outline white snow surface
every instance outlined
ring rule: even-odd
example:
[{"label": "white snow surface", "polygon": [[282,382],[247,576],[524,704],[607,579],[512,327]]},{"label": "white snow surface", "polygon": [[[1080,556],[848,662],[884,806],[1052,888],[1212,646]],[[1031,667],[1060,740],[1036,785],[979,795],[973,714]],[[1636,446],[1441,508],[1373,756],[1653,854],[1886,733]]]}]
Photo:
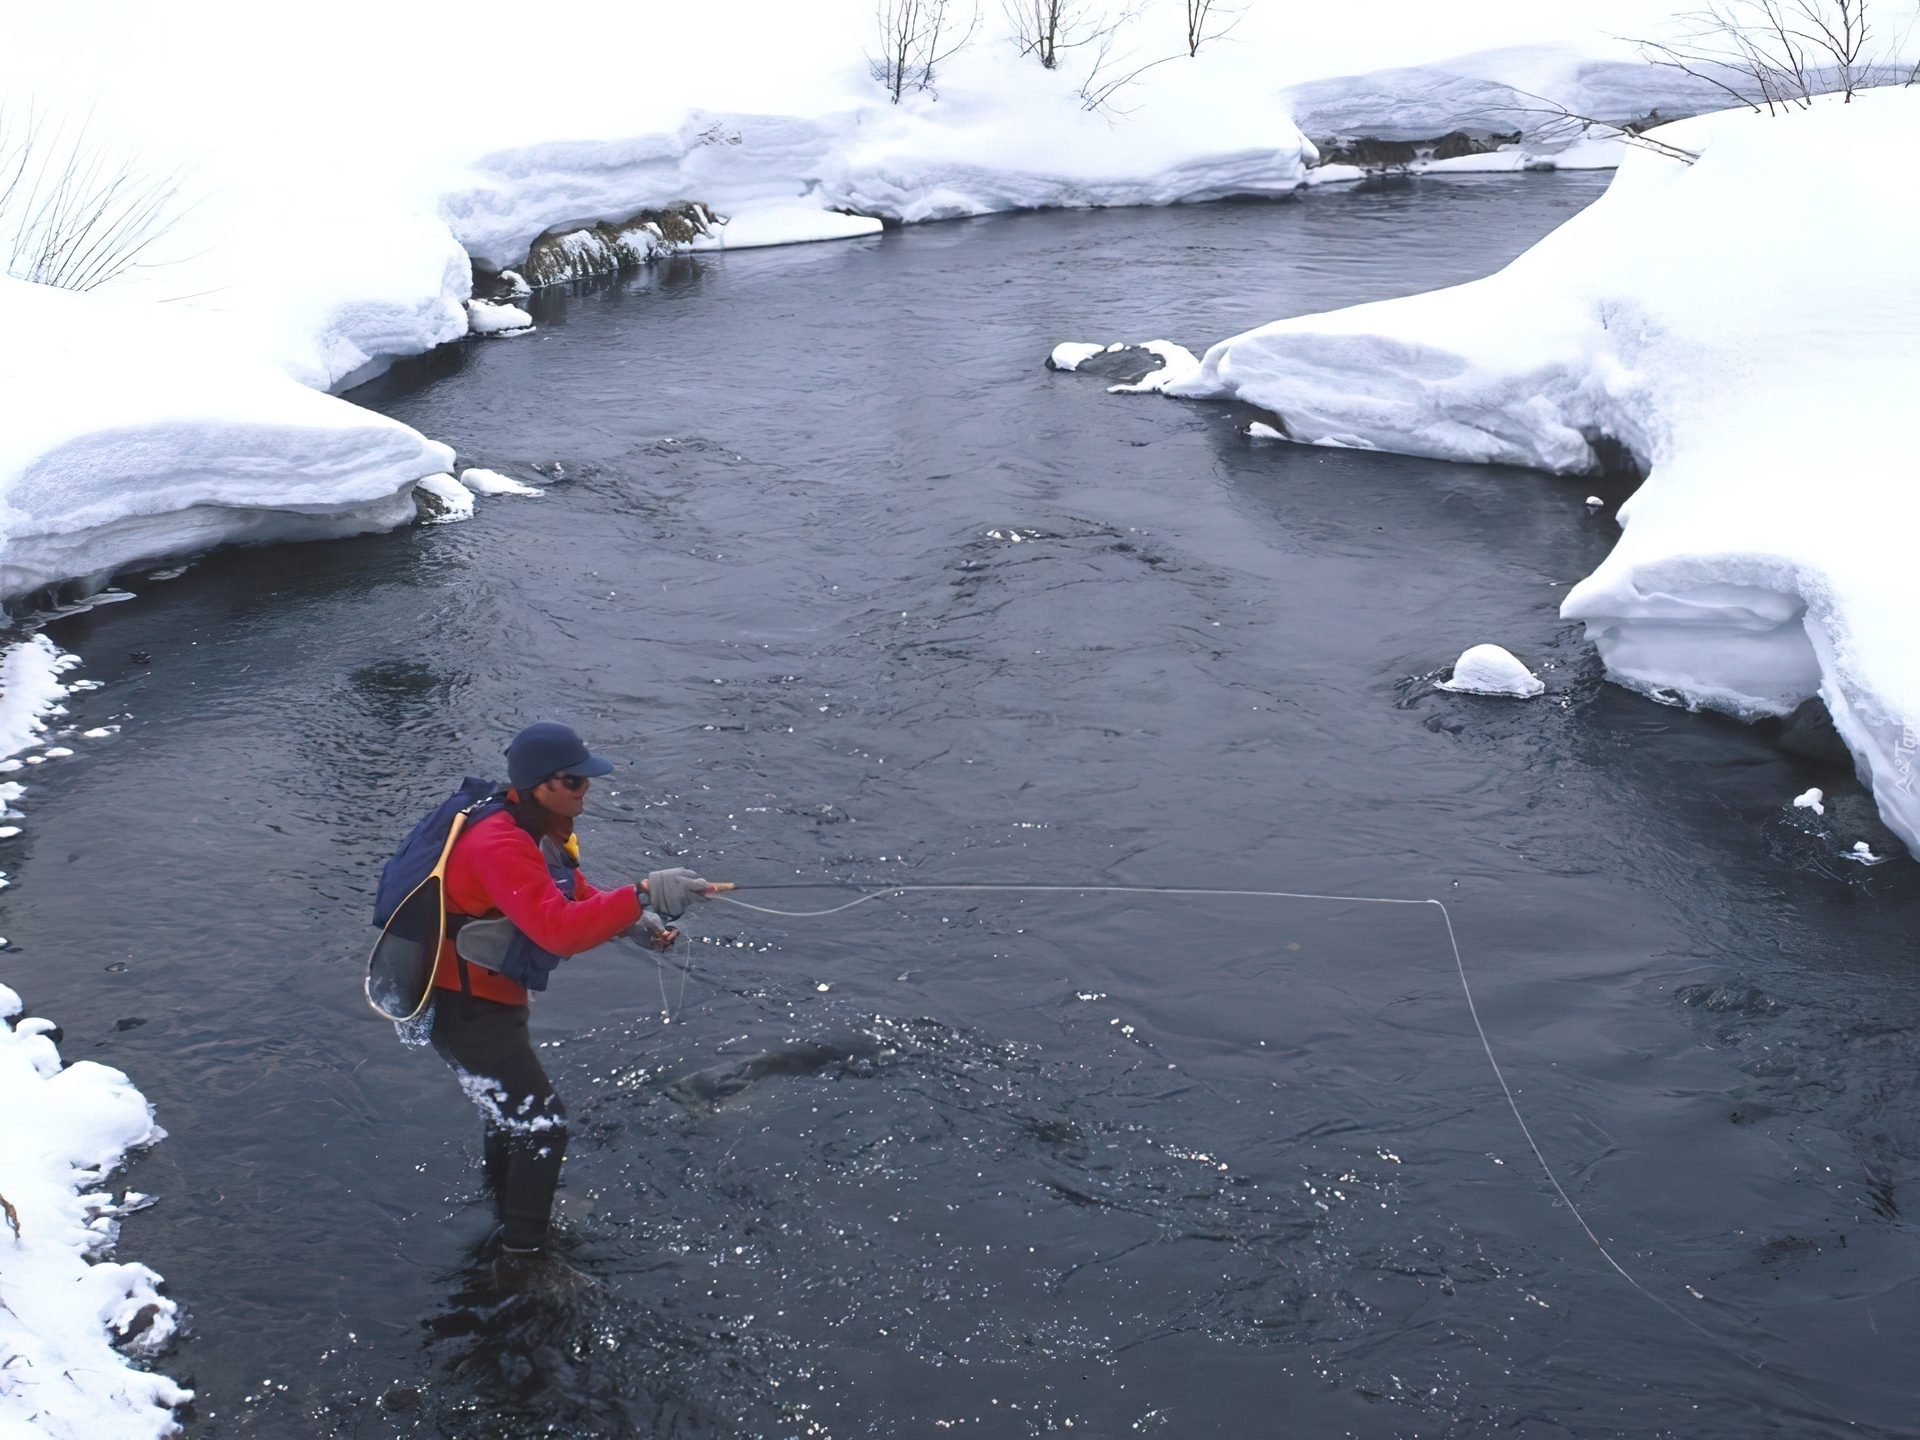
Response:
[{"label": "white snow surface", "polygon": [[1699,154],[1693,165],[1633,148],[1604,197],[1494,276],[1459,287],[1271,324],[1214,345],[1180,395],[1241,398],[1282,414],[1292,434],[1454,460],[1522,465],[1567,475],[1595,472],[1594,438],[1619,440],[1650,473],[1619,514],[1625,535],[1602,567],[1568,593],[1562,614],[1584,621],[1614,680],[1659,698],[1751,717],[1784,714],[1818,692],[1874,792],[1884,821],[1920,854],[1920,649],[1913,632],[1920,594],[1912,537],[1920,532],[1920,501],[1906,420],[1920,386],[1920,271],[1911,263],[1920,192],[1899,182],[1920,146],[1920,90],[1885,88],[1782,116],[1727,111],[1660,128],[1658,138]]},{"label": "white snow surface", "polygon": [[80,294],[0,277],[0,390],[9,396],[7,422],[0,429],[0,595],[18,594],[67,578],[97,575],[230,541],[323,538],[386,528],[412,517],[409,489],[421,477],[450,469],[453,452],[397,422],[302,386],[262,356],[222,317],[100,292]]},{"label": "white snow surface", "polygon": [[164,1375],[136,1369],[111,1342],[119,1337],[134,1354],[151,1353],[174,1332],[177,1304],[155,1290],[161,1277],[144,1265],[105,1260],[118,1236],[119,1216],[146,1198],[129,1195],[117,1205],[104,1183],[129,1150],[164,1139],[147,1102],[122,1072],[88,1060],[63,1067],[47,1021],[22,1017],[20,996],[0,984],[0,1115],[6,1115],[5,1143],[0,1145],[0,1190],[17,1214],[18,1232],[0,1215],[0,1349],[9,1359],[0,1370],[0,1438],[24,1440],[158,1440],[176,1430],[169,1408],[192,1397]]},{"label": "white snow surface", "polygon": [[1457,660],[1450,678],[1437,687],[1452,692],[1516,698],[1532,698],[1544,693],[1544,684],[1507,650],[1497,645],[1484,643],[1468,648]]}]

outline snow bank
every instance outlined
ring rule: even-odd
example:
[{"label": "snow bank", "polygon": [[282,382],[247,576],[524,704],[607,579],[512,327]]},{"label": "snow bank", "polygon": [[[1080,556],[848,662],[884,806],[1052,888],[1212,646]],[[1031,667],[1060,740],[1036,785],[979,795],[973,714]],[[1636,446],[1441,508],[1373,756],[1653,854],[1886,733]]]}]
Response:
[{"label": "snow bank", "polygon": [[1433,63],[1316,80],[1290,86],[1281,93],[1296,124],[1317,142],[1344,142],[1363,137],[1386,142],[1426,142],[1450,135],[1521,135],[1526,150],[1541,157],[1567,151],[1578,132],[1557,119],[1556,108],[1613,126],[1658,115],[1672,120],[1725,107],[1728,96],[1711,83],[1631,57],[1600,54],[1592,44],[1563,43],[1493,49]]},{"label": "snow bank", "polygon": [[1311,152],[1265,86],[1219,88],[1224,66],[1209,56],[1159,68],[1128,97],[1128,114],[1089,113],[1065,76],[1046,72],[1004,46],[980,45],[947,66],[937,97],[910,94],[896,107],[863,86],[849,92],[847,107],[815,116],[692,111],[671,131],[604,141],[549,142],[491,153],[472,163],[467,183],[442,195],[440,212],[469,253],[495,267],[517,266],[542,234],[622,221],[693,199],[724,218],[709,234],[685,240],[686,248],[737,248],[877,234],[883,220],[906,223],[1022,209],[1196,202],[1234,195],[1285,195],[1300,186]]},{"label": "snow bank", "polygon": [[1562,614],[1584,621],[1614,680],[1654,696],[1746,716],[1784,715],[1818,692],[1893,830],[1920,853],[1920,650],[1911,633],[1920,593],[1912,546],[1920,521],[1907,419],[1920,384],[1920,274],[1911,263],[1920,196],[1900,181],[1920,148],[1920,90],[1885,89],[1776,118],[1742,111],[1704,116],[1658,130],[1661,140],[1700,154],[1694,165],[1635,148],[1605,196],[1495,276],[1460,287],[1271,324],[1213,346],[1183,396],[1242,398],[1281,414],[1292,439],[1349,443],[1453,460],[1523,465],[1565,474],[1595,473],[1603,440],[1621,443],[1650,477],[1619,513],[1625,535],[1604,565],[1569,593]]},{"label": "snow bank", "polygon": [[47,1021],[20,1018],[20,997],[0,984],[0,1111],[8,1120],[0,1144],[0,1192],[10,1208],[0,1212],[0,1353],[0,1433],[43,1440],[131,1440],[168,1435],[176,1429],[169,1408],[192,1397],[164,1375],[134,1369],[127,1356],[154,1353],[175,1332],[177,1304],[156,1291],[161,1278],[145,1266],[107,1260],[117,1239],[120,1217],[148,1201],[130,1192],[118,1203],[101,1186],[130,1150],[165,1138],[145,1100],[122,1072],[87,1060],[63,1067]]},{"label": "snow bank", "polygon": [[172,307],[24,284],[0,277],[0,389],[10,396],[8,422],[0,431],[0,595],[18,594],[73,577],[105,577],[117,569],[238,540],[312,539],[387,528],[411,519],[413,482],[451,468],[452,451],[396,422],[303,387],[262,357],[219,318]]}]

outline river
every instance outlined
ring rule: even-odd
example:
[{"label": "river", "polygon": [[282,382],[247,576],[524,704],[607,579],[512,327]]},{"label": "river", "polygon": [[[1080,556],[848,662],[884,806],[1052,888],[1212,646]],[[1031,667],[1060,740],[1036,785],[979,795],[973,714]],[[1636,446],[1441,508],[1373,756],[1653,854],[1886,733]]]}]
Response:
[{"label": "river", "polygon": [[[1598,196],[1606,177],[1521,175],[1394,183],[1294,202],[992,217],[828,245],[684,258],[620,280],[535,296],[533,334],[442,349],[354,394],[484,464],[548,486],[544,498],[484,500],[473,522],[327,544],[223,552],[49,630],[106,688],[74,699],[77,719],[123,729],[32,775],[0,978],[65,1027],[64,1054],[124,1067],[172,1134],[125,1177],[160,1203],[126,1222],[121,1253],[161,1270],[193,1321],[163,1365],[199,1388],[189,1436],[600,1435],[1732,1436],[1914,1434],[1920,1250],[1905,1209],[1916,1170],[1915,866],[1840,859],[1872,826],[1852,777],[1783,753],[1757,731],[1607,687],[1560,598],[1607,553],[1630,485],[1248,440],[1245,410],[1130,395],[1041,364],[1061,339],[1207,342],[1267,320],[1485,275]],[[1183,886],[1445,900],[1487,1035],[1527,1125],[1619,1274],[1547,1183],[1488,1065],[1436,907],[1071,892],[900,895],[824,919],[782,919],[709,902],[665,965],[626,944],[570,961],[534,1018],[576,1125],[563,1197],[574,1288],[501,1299],[475,1266],[477,1121],[439,1060],[399,1044],[359,995],[373,878],[415,817],[539,717],[568,718],[618,764],[582,823],[586,874],[614,885],[671,862],[734,881]],[[1518,652],[1550,686],[1531,704],[1436,693],[1434,672],[1481,640]],[[780,890],[756,903],[817,910],[858,892]],[[1789,802],[1811,784],[1832,797],[1824,822]]]}]

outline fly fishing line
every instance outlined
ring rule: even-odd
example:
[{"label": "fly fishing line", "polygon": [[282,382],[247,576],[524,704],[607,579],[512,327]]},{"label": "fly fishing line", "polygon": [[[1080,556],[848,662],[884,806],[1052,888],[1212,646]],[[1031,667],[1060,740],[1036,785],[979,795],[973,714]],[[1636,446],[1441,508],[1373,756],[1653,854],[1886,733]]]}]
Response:
[{"label": "fly fishing line", "polygon": [[[846,902],[818,910],[786,910],[755,904],[726,893],[709,897],[751,912],[787,919],[813,919],[834,916],[879,899],[916,893],[1118,894],[1267,899],[1331,903],[1435,907],[1443,919],[1459,985],[1490,1068],[1542,1174],[1607,1265],[1633,1289],[1722,1348],[1738,1355],[1721,1339],[1671,1303],[1645,1287],[1617,1261],[1560,1182],[1523,1115],[1494,1052],[1476,1005],[1447,905],[1436,899],[1417,899],[1216,888],[1105,885],[979,884],[910,884],[867,891]],[[814,884],[743,885],[734,888],[748,890],[850,888],[846,886]],[[1739,1356],[1743,1363],[1760,1365],[1750,1357]]]}]

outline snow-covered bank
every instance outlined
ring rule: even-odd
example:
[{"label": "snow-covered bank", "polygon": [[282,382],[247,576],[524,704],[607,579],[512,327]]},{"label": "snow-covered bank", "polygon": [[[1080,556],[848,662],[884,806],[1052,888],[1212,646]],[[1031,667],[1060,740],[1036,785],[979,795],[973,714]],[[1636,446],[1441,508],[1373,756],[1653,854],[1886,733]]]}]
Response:
[{"label": "snow-covered bank", "polygon": [[981,47],[948,66],[938,97],[910,94],[898,105],[850,92],[848,107],[817,116],[691,112],[671,131],[605,141],[549,142],[487,155],[473,163],[468,183],[444,193],[440,209],[468,252],[495,267],[517,269],[543,234],[616,224],[693,199],[723,220],[668,239],[683,248],[734,248],[875,234],[882,220],[905,223],[1023,209],[1196,202],[1234,195],[1285,195],[1300,186],[1312,153],[1269,91],[1222,83],[1227,68],[1205,56],[1143,76],[1128,115],[1090,112],[1063,76],[1043,72],[1005,47]]},{"label": "snow-covered bank", "polygon": [[164,1139],[149,1105],[122,1072],[87,1060],[63,1066],[47,1020],[23,1018],[19,995],[0,984],[0,1114],[7,1117],[0,1155],[0,1320],[0,1434],[27,1440],[158,1440],[176,1430],[171,1409],[192,1397],[166,1376],[134,1368],[128,1358],[155,1353],[171,1336],[177,1324],[177,1304],[156,1290],[161,1277],[143,1265],[110,1260],[121,1217],[147,1200],[129,1191],[118,1201],[102,1186],[130,1150]]},{"label": "snow-covered bank", "polygon": [[[1618,143],[1597,144],[1564,117],[1570,113],[1612,128],[1659,117],[1671,120],[1725,108],[1730,97],[1712,83],[1631,56],[1599,54],[1591,44],[1510,46],[1431,63],[1307,81],[1282,91],[1295,123],[1321,148],[1329,162],[1352,160],[1378,167],[1461,169],[1526,168],[1521,156],[1544,168],[1605,168],[1619,163]],[[1515,157],[1503,166],[1494,156]]]},{"label": "snow-covered bank", "polygon": [[8,422],[0,434],[0,595],[15,595],[76,576],[105,578],[117,569],[234,541],[324,538],[387,528],[412,519],[414,482],[452,469],[452,452],[397,422],[304,387],[259,355],[221,318],[165,306],[0,279],[0,386],[10,397]]},{"label": "snow-covered bank", "polygon": [[1920,598],[1912,551],[1920,514],[1905,416],[1920,388],[1920,275],[1911,262],[1920,202],[1905,176],[1920,145],[1920,89],[1886,89],[1780,116],[1728,111],[1661,128],[1659,138],[1700,155],[1696,164],[1633,149],[1606,196],[1496,275],[1461,287],[1271,324],[1212,346],[1197,376],[1169,392],[1195,398],[1236,396],[1281,414],[1293,440],[1592,474],[1608,440],[1625,446],[1649,478],[1619,513],[1625,534],[1604,565],[1570,592],[1562,613],[1585,622],[1614,680],[1653,695],[1749,716],[1784,715],[1818,691],[1890,826],[1920,854],[1920,651],[1910,629]]}]

